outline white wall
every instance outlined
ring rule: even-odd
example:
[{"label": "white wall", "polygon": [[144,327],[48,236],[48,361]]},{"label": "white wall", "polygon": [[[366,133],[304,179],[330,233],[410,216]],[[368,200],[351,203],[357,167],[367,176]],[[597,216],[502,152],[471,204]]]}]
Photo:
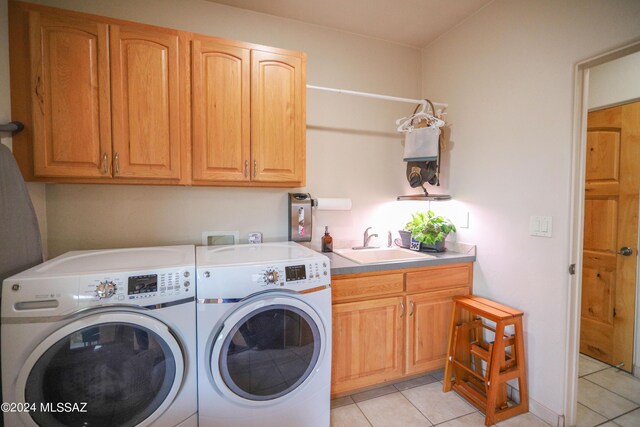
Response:
[{"label": "white wall", "polygon": [[[46,195],[50,255],[54,256],[69,250],[77,249],[200,242],[202,230],[239,230],[243,240],[249,231],[262,231],[266,240],[287,239],[287,192],[293,190],[91,185],[48,185]],[[420,97],[421,52],[416,49],[315,26],[246,11],[199,0],[117,0],[113,1],[42,0],[38,3],[217,36],[308,52],[307,81],[311,84],[409,97]],[[413,111],[411,105],[309,91],[307,95],[307,191],[314,197],[352,197],[354,206],[352,212],[318,212],[314,219],[314,241],[318,243],[325,224],[329,226],[337,246],[349,244],[350,240],[358,239],[367,225],[382,227],[387,223],[374,217],[373,208],[406,192],[400,137],[394,132],[394,120]]]},{"label": "white wall", "polygon": [[617,104],[634,99],[640,99],[640,51],[615,60],[590,68],[589,75],[589,85],[588,106],[589,110],[596,109]]},{"label": "white wall", "polygon": [[[556,415],[564,412],[563,388],[566,345],[570,216],[570,178],[575,65],[581,61],[640,37],[640,1],[569,0],[560,2],[549,0],[497,0],[423,50],[423,95],[448,103],[454,146],[450,154],[448,186],[453,197],[470,210],[470,227],[459,231],[458,240],[473,242],[479,247],[474,274],[474,292],[525,311],[525,331],[530,395],[533,400],[532,411],[555,425]],[[529,237],[530,215],[548,215],[553,217],[553,238]]]}]

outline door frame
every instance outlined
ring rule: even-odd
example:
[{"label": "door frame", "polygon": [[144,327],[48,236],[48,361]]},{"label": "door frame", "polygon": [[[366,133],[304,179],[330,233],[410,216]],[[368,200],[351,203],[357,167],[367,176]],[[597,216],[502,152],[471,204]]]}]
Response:
[{"label": "door frame", "polygon": [[570,210],[571,226],[569,232],[569,261],[575,265],[575,274],[569,275],[568,282],[566,339],[567,352],[565,362],[564,403],[565,425],[570,426],[575,425],[577,414],[578,368],[580,329],[580,315],[582,284],[582,264],[585,188],[586,146],[589,84],[589,76],[590,68],[640,51],[640,41],[636,41],[580,62],[575,66],[574,79],[574,93],[571,159]]}]

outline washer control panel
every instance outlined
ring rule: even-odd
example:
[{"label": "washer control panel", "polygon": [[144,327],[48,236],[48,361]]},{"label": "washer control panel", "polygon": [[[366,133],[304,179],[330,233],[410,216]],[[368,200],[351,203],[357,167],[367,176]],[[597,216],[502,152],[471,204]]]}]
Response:
[{"label": "washer control panel", "polygon": [[96,303],[102,304],[109,303],[131,303],[144,305],[153,304],[167,300],[173,300],[177,297],[185,297],[192,296],[196,292],[191,285],[191,277],[193,273],[190,269],[176,269],[150,272],[123,273],[84,279],[81,284],[80,299],[91,304]]}]

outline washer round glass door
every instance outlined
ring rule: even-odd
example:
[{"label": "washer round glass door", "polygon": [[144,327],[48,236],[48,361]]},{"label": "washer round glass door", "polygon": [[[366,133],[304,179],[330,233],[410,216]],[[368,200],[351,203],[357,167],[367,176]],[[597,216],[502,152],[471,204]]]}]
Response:
[{"label": "washer round glass door", "polygon": [[268,402],[291,393],[311,377],[325,349],[325,334],[321,319],[309,305],[295,298],[289,297],[276,297],[264,295],[243,305],[227,318],[214,343],[211,356],[211,368],[214,381],[221,383],[237,397],[255,402]]},{"label": "washer round glass door", "polygon": [[181,346],[166,325],[154,318],[145,315],[119,311],[91,315],[81,318],[58,330],[38,345],[26,361],[18,377],[17,385],[18,401],[35,404],[36,411],[24,415],[29,423],[41,426],[128,426],[147,425],[159,417],[173,400],[182,382],[184,363]]}]

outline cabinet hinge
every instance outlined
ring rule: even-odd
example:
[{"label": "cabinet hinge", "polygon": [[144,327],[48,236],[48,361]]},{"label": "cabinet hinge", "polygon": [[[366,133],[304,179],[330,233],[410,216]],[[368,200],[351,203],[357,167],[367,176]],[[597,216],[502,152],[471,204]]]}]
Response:
[{"label": "cabinet hinge", "polygon": [[570,265],[568,270],[570,275],[575,275],[576,269],[576,265],[574,264],[572,264]]}]

